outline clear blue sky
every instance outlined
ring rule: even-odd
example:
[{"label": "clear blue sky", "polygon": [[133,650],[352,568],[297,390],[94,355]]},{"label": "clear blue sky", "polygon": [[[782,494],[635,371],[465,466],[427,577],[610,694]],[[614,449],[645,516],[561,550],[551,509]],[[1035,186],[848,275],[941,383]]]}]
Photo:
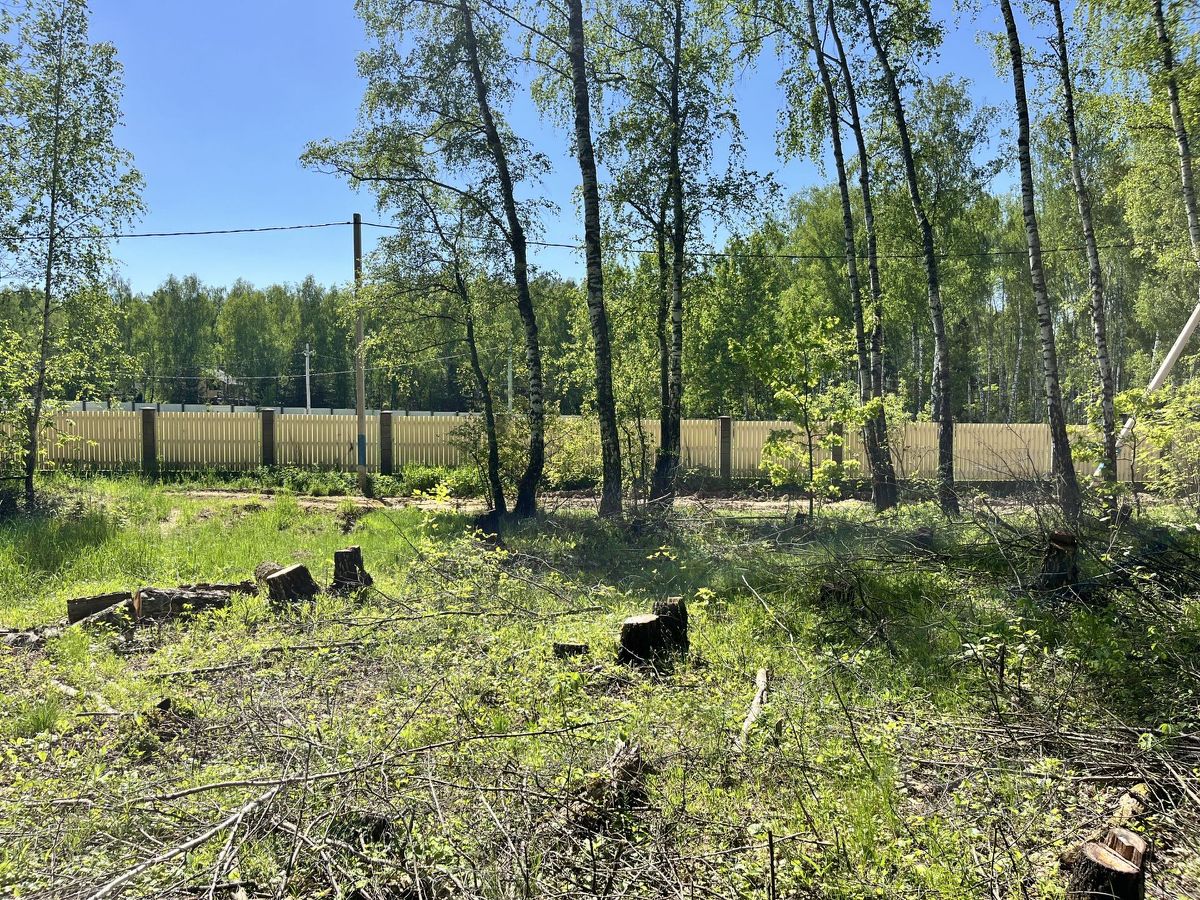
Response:
[{"label": "clear blue sky", "polygon": [[[354,193],[339,179],[302,168],[297,159],[309,139],[346,136],[354,127],[362,88],[354,62],[364,40],[350,0],[205,0],[202,4],[172,0],[92,0],[92,38],[114,42],[125,68],[123,145],[132,151],[145,178],[148,212],[137,231],[177,231],[341,221],[360,211],[368,221],[376,219],[372,197]],[[150,291],[170,274],[196,274],[207,283],[225,286],[240,276],[259,284],[300,280],[310,273],[326,284],[350,279],[352,258],[349,228],[261,235],[125,240],[115,248],[123,273],[136,291]],[[781,164],[775,153],[775,130],[780,101],[769,59],[739,82],[737,92],[751,167],[774,172],[789,193],[819,179],[809,163]],[[543,190],[561,211],[546,221],[546,239],[574,243],[579,235],[572,194],[579,178],[562,127],[542,120],[527,103],[513,115],[514,127],[549,155],[555,167]],[[935,8],[949,25],[940,68],[972,78],[978,100],[1000,105],[1009,102],[1010,87],[995,78],[989,54],[975,39],[980,25],[996,30],[998,14],[989,8],[977,23],[969,18],[956,28],[956,16],[948,0],[935,0]],[[541,251],[534,262],[573,276],[581,263],[570,251]]]}]

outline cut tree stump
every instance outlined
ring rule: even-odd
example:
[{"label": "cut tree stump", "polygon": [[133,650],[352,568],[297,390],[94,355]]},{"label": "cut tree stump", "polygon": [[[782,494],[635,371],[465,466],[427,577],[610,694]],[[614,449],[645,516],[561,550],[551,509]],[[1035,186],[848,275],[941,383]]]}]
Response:
[{"label": "cut tree stump", "polygon": [[602,771],[593,776],[578,791],[563,811],[568,822],[583,831],[594,832],[603,830],[613,814],[644,806],[648,800],[644,780],[651,770],[644,760],[639,745],[619,739]]},{"label": "cut tree stump", "polygon": [[619,640],[618,663],[640,665],[650,665],[668,655],[673,645],[668,626],[660,616],[653,614],[642,614],[629,617],[622,623]]},{"label": "cut tree stump", "polygon": [[349,594],[373,585],[373,578],[364,568],[361,546],[353,546],[335,551],[333,559],[333,579],[329,592],[333,594]]},{"label": "cut tree stump", "polygon": [[94,596],[71,599],[67,600],[67,618],[68,624],[75,624],[97,613],[121,603],[130,601],[132,597],[131,591],[123,591]]},{"label": "cut tree stump", "polygon": [[668,637],[674,645],[674,649],[685,655],[689,649],[688,624],[688,615],[686,603],[682,597],[671,597],[655,604],[652,612],[662,620]]},{"label": "cut tree stump", "polygon": [[312,577],[307,567],[301,564],[294,564],[268,575],[266,581],[269,597],[272,603],[281,606],[311,601],[320,592],[320,588]]},{"label": "cut tree stump", "polygon": [[1144,897],[1145,877],[1141,865],[1135,864],[1105,844],[1090,842],[1081,847],[1068,886],[1067,894],[1068,900],[1078,900],[1106,898],[1113,900],[1140,900]]},{"label": "cut tree stump", "polygon": [[1145,862],[1149,855],[1149,846],[1147,841],[1135,832],[1123,827],[1113,827],[1108,833],[1105,840],[1105,845],[1140,869],[1143,868]]},{"label": "cut tree stump", "polygon": [[553,643],[553,653],[556,658],[563,659],[585,655],[589,652],[589,645],[584,643],[558,642]]},{"label": "cut tree stump", "polygon": [[164,620],[228,606],[232,597],[229,590],[195,590],[179,588],[161,588],[147,587],[137,591],[133,599],[134,620]]},{"label": "cut tree stump", "polygon": [[1078,541],[1074,535],[1066,532],[1055,532],[1050,534],[1044,556],[1038,585],[1043,590],[1054,591],[1077,583],[1079,579],[1078,562]]}]

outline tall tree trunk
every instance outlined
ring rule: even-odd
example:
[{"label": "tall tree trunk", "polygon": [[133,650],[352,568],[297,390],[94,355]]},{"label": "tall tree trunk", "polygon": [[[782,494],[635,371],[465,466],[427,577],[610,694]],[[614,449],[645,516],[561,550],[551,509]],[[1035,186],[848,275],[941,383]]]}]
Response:
[{"label": "tall tree trunk", "polygon": [[1062,83],[1073,185],[1087,254],[1094,344],[1096,349],[1098,382],[1100,387],[1104,452],[1103,474],[1106,481],[1115,483],[1117,475],[1117,452],[1113,378],[1108,346],[1106,309],[1102,268],[1095,234],[1090,197],[1084,181],[1077,127],[1072,76],[1070,67],[1067,40],[1060,0],[1049,0],[1053,10],[1057,34],[1056,49],[1059,72]]},{"label": "tall tree trunk", "polygon": [[48,361],[51,338],[53,299],[53,279],[57,253],[58,205],[62,162],[61,143],[64,99],[63,94],[65,59],[64,32],[66,26],[64,18],[59,23],[55,80],[53,137],[47,230],[47,244],[44,274],[41,324],[36,379],[33,387],[29,416],[24,478],[25,507],[32,512],[36,504],[35,479],[39,461],[39,438],[45,399]]},{"label": "tall tree trunk", "polygon": [[590,120],[590,101],[586,65],[582,0],[568,0],[569,53],[573,86],[574,114],[576,151],[582,178],[587,301],[594,348],[596,400],[600,434],[603,480],[599,511],[601,517],[619,517],[622,510],[622,474],[620,454],[620,441],[613,390],[609,327],[604,298],[599,191]]},{"label": "tall tree trunk", "polygon": [[921,235],[931,322],[934,338],[934,381],[932,392],[936,400],[933,417],[939,422],[938,467],[938,497],[942,510],[949,515],[959,513],[959,506],[954,479],[954,420],[949,388],[950,376],[949,352],[940,287],[940,278],[933,229],[925,210],[903,103],[896,74],[879,33],[872,0],[860,0],[870,39],[883,75],[900,141],[900,148],[911,202]]},{"label": "tall tree trunk", "polygon": [[1053,315],[1046,285],[1039,228],[1036,211],[1031,159],[1029,118],[1024,78],[1022,48],[1010,0],[1001,0],[1001,8],[1005,23],[1012,66],[1018,125],[1018,153],[1021,181],[1022,210],[1025,223],[1032,286],[1037,309],[1042,349],[1043,375],[1053,454],[1053,468],[1058,484],[1060,502],[1067,521],[1076,521],[1081,509],[1081,497],[1071,454],[1071,449],[1064,415],[1058,364]]},{"label": "tall tree trunk", "polygon": [[[870,176],[870,164],[848,57],[838,31],[833,5],[827,6],[827,19],[831,36],[836,46],[859,163],[859,182],[867,244],[868,280],[871,299],[871,318],[869,360],[869,391],[864,397],[864,402],[875,401],[875,405],[867,420],[865,434],[867,450],[872,470],[873,501],[877,510],[882,511],[894,507],[898,502],[898,485],[892,458],[884,403],[883,346],[883,299],[878,262],[877,241]],[[861,368],[864,349],[859,349]]]},{"label": "tall tree trunk", "polygon": [[463,26],[464,43],[475,89],[477,102],[486,140],[497,173],[507,224],[507,238],[513,258],[518,311],[523,324],[528,375],[528,391],[530,434],[529,458],[518,485],[514,516],[527,519],[537,513],[537,496],[545,464],[544,433],[544,392],[538,327],[528,279],[527,241],[517,208],[513,183],[505,149],[499,135],[488,97],[488,86],[482,72],[471,10],[466,0],[458,0]]},{"label": "tall tree trunk", "polygon": [[683,381],[682,370],[685,255],[687,228],[682,165],[681,75],[683,26],[683,0],[674,0],[674,10],[669,85],[669,113],[668,192],[671,209],[671,225],[669,229],[671,248],[671,284],[667,415],[664,420],[652,483],[651,500],[669,504],[674,496],[675,480],[681,456],[681,424]]},{"label": "tall tree trunk", "polygon": [[1193,162],[1189,136],[1182,111],[1176,74],[1173,43],[1165,19],[1162,0],[1153,0],[1152,7],[1157,39],[1161,56],[1161,62],[1166,81],[1167,95],[1180,161],[1180,173],[1190,240],[1194,260],[1200,268],[1200,213],[1198,209],[1194,181]]},{"label": "tall tree trunk", "polygon": [[500,473],[500,460],[493,398],[489,381],[480,362],[474,328],[474,316],[465,283],[460,275],[456,272],[456,285],[466,309],[466,339],[468,346],[471,368],[481,395],[484,414],[485,429],[488,448],[487,467],[487,476],[492,507],[499,517],[507,516],[507,505]]}]

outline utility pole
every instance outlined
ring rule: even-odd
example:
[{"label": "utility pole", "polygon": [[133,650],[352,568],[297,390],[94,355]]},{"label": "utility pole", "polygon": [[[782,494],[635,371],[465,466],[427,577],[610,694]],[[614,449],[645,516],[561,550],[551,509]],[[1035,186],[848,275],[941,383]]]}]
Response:
[{"label": "utility pole", "polygon": [[359,493],[365,495],[367,487],[366,448],[364,341],[364,317],[361,304],[362,258],[361,215],[355,212],[353,219],[354,283],[356,313],[356,344],[355,359],[356,381],[357,453],[357,478]]},{"label": "utility pole", "polygon": [[311,390],[311,350],[310,345],[307,341],[304,352],[305,360],[305,380],[306,402],[306,411],[311,412],[312,407]]}]

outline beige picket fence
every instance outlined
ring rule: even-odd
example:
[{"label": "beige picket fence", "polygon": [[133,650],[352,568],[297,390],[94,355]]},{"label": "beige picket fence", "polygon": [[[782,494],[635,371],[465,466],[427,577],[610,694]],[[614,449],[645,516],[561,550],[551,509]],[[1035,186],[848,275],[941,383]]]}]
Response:
[{"label": "beige picket fence", "polygon": [[[250,412],[160,412],[156,418],[158,464],[165,469],[252,469],[263,463],[261,414]],[[955,473],[958,480],[976,482],[1024,481],[1048,475],[1052,466],[1048,426],[1041,424],[958,424],[955,430]],[[46,433],[45,448],[48,465],[90,467],[104,470],[135,469],[142,465],[141,413],[126,410],[57,412]],[[356,458],[356,419],[345,415],[282,414],[275,416],[276,462],[281,465],[353,470]],[[452,439],[452,433],[468,420],[463,415],[392,416],[393,463],[396,469],[406,464],[453,466],[467,461]],[[738,478],[762,475],[764,448],[773,435],[790,434],[804,448],[807,441],[793,422],[747,420],[732,422],[730,446],[731,475]],[[892,428],[892,451],[899,477],[906,479],[935,477],[937,468],[938,425],[927,422],[910,422]],[[688,419],[681,424],[682,464],[689,469],[717,472],[720,464],[720,426],[716,419]],[[657,421],[622,423],[626,449],[658,444]],[[380,468],[380,417],[367,417],[367,465],[373,472]],[[857,461],[862,472],[869,470],[861,436],[855,429],[842,437],[842,458]],[[1077,468],[1089,472],[1096,460],[1086,452],[1086,434],[1075,428]],[[1124,453],[1118,475],[1130,478],[1129,453]],[[818,464],[833,454],[821,446],[813,454]],[[579,424],[578,417],[562,417]]]}]

